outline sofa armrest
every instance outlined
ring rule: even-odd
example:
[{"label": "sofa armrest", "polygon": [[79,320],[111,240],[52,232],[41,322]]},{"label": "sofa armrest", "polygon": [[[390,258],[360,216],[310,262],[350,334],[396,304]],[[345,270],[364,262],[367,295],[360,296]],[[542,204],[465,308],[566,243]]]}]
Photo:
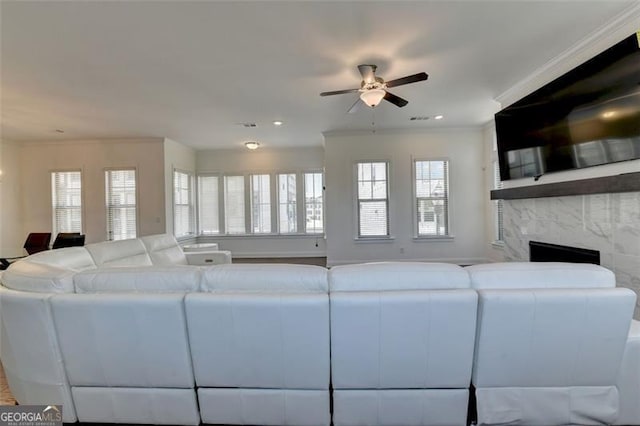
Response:
[{"label": "sofa armrest", "polygon": [[184,254],[186,258],[189,265],[195,265],[202,266],[222,264],[230,264],[232,260],[232,256],[230,251],[213,251],[205,252],[199,251],[201,252],[185,252]]},{"label": "sofa armrest", "polygon": [[626,345],[617,381],[617,386],[619,394],[620,408],[618,420],[613,424],[618,425],[640,425],[640,321],[632,320]]}]

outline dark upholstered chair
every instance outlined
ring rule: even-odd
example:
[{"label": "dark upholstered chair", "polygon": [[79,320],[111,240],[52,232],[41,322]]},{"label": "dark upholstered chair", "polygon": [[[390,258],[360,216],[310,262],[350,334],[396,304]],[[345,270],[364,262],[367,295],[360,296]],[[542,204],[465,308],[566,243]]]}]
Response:
[{"label": "dark upholstered chair", "polygon": [[[23,247],[29,255],[31,255],[43,251],[48,250],[51,237],[51,233],[30,233],[27,238]],[[7,258],[0,258],[0,270],[6,269],[12,262],[24,256],[19,257]]]},{"label": "dark upholstered chair", "polygon": [[51,249],[56,249],[61,248],[79,246],[83,246],[85,241],[85,235],[78,233],[58,233]]}]

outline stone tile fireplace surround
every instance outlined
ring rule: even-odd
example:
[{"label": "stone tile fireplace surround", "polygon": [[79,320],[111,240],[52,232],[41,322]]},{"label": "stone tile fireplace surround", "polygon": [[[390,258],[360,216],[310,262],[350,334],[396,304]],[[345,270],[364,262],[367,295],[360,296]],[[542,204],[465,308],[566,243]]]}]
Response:
[{"label": "stone tile fireplace surround", "polygon": [[[615,272],[618,286],[630,288],[635,291],[640,299],[640,192],[613,193],[504,200],[504,258],[509,261],[529,261],[529,241],[533,240],[600,251],[601,264]],[[640,302],[637,302],[634,318],[640,319]]]}]

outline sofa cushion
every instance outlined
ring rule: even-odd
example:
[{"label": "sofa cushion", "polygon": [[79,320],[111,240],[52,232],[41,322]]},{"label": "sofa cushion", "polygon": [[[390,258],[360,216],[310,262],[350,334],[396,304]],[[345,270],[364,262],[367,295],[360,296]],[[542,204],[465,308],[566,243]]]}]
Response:
[{"label": "sofa cushion", "polygon": [[122,268],[103,268],[96,270],[77,273],[73,278],[76,293],[112,293],[116,292],[135,293],[160,293],[193,292],[198,291],[200,284],[200,278],[201,274],[199,268],[179,265],[173,266],[149,266]]},{"label": "sofa cushion", "polygon": [[616,284],[614,273],[607,269],[597,265],[577,263],[543,262],[511,262],[507,263],[495,263],[475,265],[465,268],[469,274],[472,288],[479,289],[523,289],[546,288],[614,288]]},{"label": "sofa cushion", "polygon": [[138,239],[126,239],[128,240],[108,241],[91,244],[85,246],[91,255],[95,263],[99,267],[149,266],[153,264],[147,252],[143,243]]},{"label": "sofa cushion", "polygon": [[178,244],[174,236],[169,234],[161,234],[142,237],[140,239],[144,245],[154,265],[187,265],[187,260],[182,250]]},{"label": "sofa cushion", "polygon": [[5,287],[16,290],[20,290],[29,292],[48,293],[74,293],[73,278],[75,271],[68,269],[37,262],[31,262],[26,259],[14,262],[2,275],[2,283]]},{"label": "sofa cushion", "polygon": [[468,273],[461,267],[453,264],[412,262],[380,262],[340,266],[332,268],[329,273],[330,292],[343,291],[389,291],[454,289],[470,287]]},{"label": "sofa cushion", "polygon": [[202,291],[217,292],[229,291],[236,292],[316,292],[327,293],[328,288],[326,268],[308,265],[272,264],[225,264],[207,268],[203,274]]},{"label": "sofa cushion", "polygon": [[88,251],[83,247],[70,247],[66,248],[43,251],[27,257],[27,261],[41,263],[65,269],[69,269],[75,271],[81,271],[91,269],[95,269],[96,265]]}]

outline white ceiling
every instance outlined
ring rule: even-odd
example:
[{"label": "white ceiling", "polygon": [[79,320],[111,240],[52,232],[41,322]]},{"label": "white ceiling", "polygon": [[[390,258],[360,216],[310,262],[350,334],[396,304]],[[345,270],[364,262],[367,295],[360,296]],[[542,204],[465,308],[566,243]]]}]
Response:
[{"label": "white ceiling", "polygon": [[[494,99],[525,77],[613,19],[636,1],[474,1],[372,2],[283,2],[89,1],[1,2],[1,137],[14,140],[143,137],[167,137],[197,148],[228,148],[242,145],[243,140],[256,139],[268,147],[321,145],[323,131],[369,129],[375,116],[376,129],[481,125],[499,108]],[[384,102],[374,111],[365,107],[355,114],[345,113],[356,99],[356,94],[320,98],[319,92],[359,87],[360,78],[356,66],[362,63],[378,64],[378,75],[388,80],[423,71],[429,73],[429,81],[395,88],[391,92],[410,100],[404,109]],[[432,116],[443,113],[444,120],[408,121],[411,116]],[[247,130],[236,123],[255,122],[259,127]],[[274,128],[272,120],[284,120],[285,126]]]}]

